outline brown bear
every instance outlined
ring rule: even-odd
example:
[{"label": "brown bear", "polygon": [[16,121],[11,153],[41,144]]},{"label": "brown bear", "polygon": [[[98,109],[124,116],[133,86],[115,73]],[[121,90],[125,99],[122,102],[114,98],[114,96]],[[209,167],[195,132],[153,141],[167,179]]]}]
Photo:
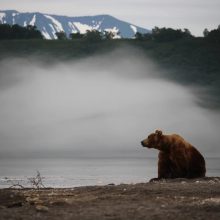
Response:
[{"label": "brown bear", "polygon": [[142,146],[149,148],[154,148],[159,150],[158,173],[158,178],[154,178],[153,180],[157,179],[166,178],[194,178],[205,177],[206,170],[204,157],[201,154],[196,148],[186,141],[180,136],[176,134],[164,135],[161,130],[156,130],[155,133],[150,134],[146,139],[141,142]]}]

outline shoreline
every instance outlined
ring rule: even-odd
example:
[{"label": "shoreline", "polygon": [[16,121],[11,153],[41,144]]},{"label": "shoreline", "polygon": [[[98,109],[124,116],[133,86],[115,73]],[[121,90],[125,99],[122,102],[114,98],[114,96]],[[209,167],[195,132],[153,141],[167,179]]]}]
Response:
[{"label": "shoreline", "polygon": [[192,219],[205,219],[214,220],[220,219],[220,177],[207,177],[199,179],[182,179],[162,180],[154,182],[131,184],[123,184],[117,185],[111,184],[103,186],[85,186],[70,188],[44,188],[36,189],[30,188],[18,189],[8,188],[0,189],[0,209],[1,219],[76,219],[167,219],[175,219],[179,220]]}]

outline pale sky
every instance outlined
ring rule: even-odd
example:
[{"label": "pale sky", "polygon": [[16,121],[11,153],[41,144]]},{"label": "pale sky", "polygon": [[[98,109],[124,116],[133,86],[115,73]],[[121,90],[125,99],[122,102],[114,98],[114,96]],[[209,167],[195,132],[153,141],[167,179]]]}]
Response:
[{"label": "pale sky", "polygon": [[4,10],[7,9],[14,9],[23,12],[34,12],[39,11],[39,12],[63,15],[74,16],[94,15],[101,14],[108,14],[142,27],[147,28],[153,28],[154,26],[180,28],[188,28],[195,35],[202,35],[204,28],[212,29],[217,27],[220,23],[220,0],[192,0],[188,1],[184,0],[113,0],[109,1],[105,0],[39,0],[0,0],[0,9]]}]

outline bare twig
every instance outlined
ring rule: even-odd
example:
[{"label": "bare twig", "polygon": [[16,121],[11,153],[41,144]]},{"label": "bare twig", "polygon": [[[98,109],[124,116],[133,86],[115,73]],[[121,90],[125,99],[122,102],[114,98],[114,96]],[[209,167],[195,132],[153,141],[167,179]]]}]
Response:
[{"label": "bare twig", "polygon": [[19,183],[19,180],[16,184],[13,180],[11,180],[6,177],[4,178],[8,180],[6,181],[12,185],[8,188],[12,188],[19,187],[23,189],[24,189],[24,186]]},{"label": "bare twig", "polygon": [[42,188],[46,188],[45,187],[42,181],[43,177],[42,178],[39,171],[37,171],[37,173],[36,177],[28,178],[28,179],[32,186],[38,189]]},{"label": "bare twig", "polygon": [[22,184],[16,183],[18,184],[14,184],[9,187],[9,188],[20,187],[20,188],[24,189],[24,186],[20,185]]},{"label": "bare twig", "polygon": [[[42,179],[45,177],[41,177],[41,175],[39,171],[37,171],[37,175],[34,177],[28,178],[28,182],[32,185],[30,186],[33,187],[37,189],[44,188],[45,188],[44,183],[43,185]],[[8,187],[11,188],[19,187],[23,189],[26,188],[23,185],[18,182],[20,181],[14,181],[10,179],[7,177],[5,177],[5,179],[11,186]]]}]

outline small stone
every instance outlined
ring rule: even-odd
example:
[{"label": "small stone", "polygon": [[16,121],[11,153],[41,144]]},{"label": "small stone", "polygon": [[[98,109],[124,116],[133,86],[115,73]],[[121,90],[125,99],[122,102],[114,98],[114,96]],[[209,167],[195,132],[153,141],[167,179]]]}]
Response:
[{"label": "small stone", "polygon": [[114,183],[110,183],[110,184],[107,185],[109,186],[115,186],[115,184]]},{"label": "small stone", "polygon": [[40,212],[48,212],[49,210],[49,208],[45,206],[41,205],[37,205],[36,207],[35,205],[36,210]]},{"label": "small stone", "polygon": [[0,209],[6,209],[6,207],[1,205],[0,204]]},{"label": "small stone", "polygon": [[14,202],[12,203],[7,205],[7,209],[8,208],[21,207],[22,206],[22,202]]},{"label": "small stone", "polygon": [[28,204],[35,205],[33,204],[38,204],[42,203],[41,199],[40,201],[38,197],[33,198],[29,197],[28,198],[27,196],[26,201],[30,203]]},{"label": "small stone", "polygon": [[209,183],[214,184],[215,182],[216,181],[210,180]]},{"label": "small stone", "polygon": [[10,198],[14,198],[14,195],[12,194],[10,194]]}]

